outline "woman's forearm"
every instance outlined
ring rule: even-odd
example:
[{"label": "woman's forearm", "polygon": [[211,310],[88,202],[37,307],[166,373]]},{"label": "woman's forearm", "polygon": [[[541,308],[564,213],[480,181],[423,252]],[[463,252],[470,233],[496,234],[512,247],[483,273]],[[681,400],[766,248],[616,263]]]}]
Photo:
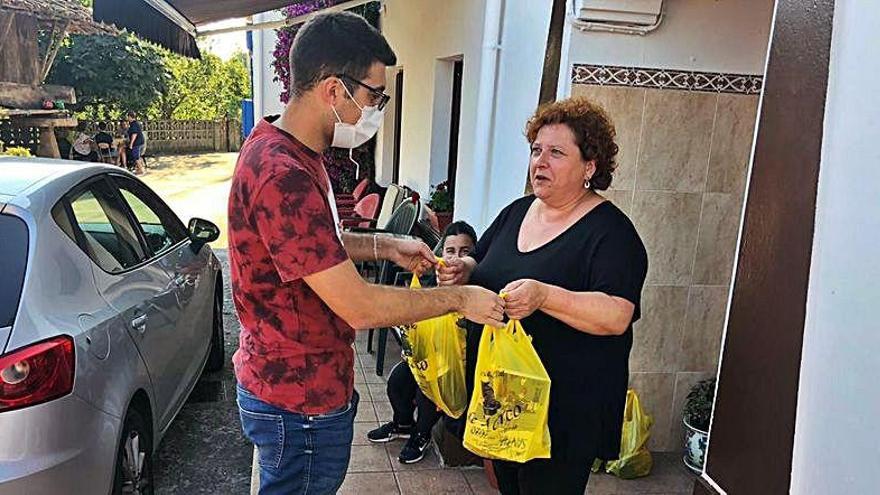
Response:
[{"label": "woman's forearm", "polygon": [[573,292],[554,285],[545,284],[547,296],[540,309],[549,315],[580,331],[595,335],[619,335],[624,333],[631,323],[635,305],[625,299],[600,292]]}]

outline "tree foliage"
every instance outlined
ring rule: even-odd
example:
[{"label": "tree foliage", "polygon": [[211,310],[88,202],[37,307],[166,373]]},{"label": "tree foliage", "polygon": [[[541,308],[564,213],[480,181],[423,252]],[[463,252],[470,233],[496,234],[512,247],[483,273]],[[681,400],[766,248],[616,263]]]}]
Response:
[{"label": "tree foliage", "polygon": [[165,92],[156,101],[150,114],[159,118],[189,120],[212,120],[227,117],[240,117],[240,101],[250,95],[249,78],[245,54],[241,53],[226,61],[211,53],[203,53],[201,60],[191,59],[168,53],[165,58],[165,63],[171,73],[171,77]]},{"label": "tree foliage", "polygon": [[78,103],[71,108],[91,118],[119,118],[127,110],[143,113],[165,92],[171,76],[164,63],[165,51],[159,47],[143,41],[128,33],[123,33],[117,36],[72,34],[66,39],[59,52],[46,82],[75,87]]},{"label": "tree foliage", "polygon": [[250,95],[247,55],[241,52],[226,62],[212,53],[203,53],[201,61],[180,56],[151,43],[143,41],[128,33],[117,36],[95,35],[72,35],[67,38],[59,52],[47,82],[75,87],[78,103],[71,108],[81,117],[95,119],[119,119],[128,109],[150,118],[169,118],[185,120],[212,120],[227,117],[240,118],[240,101]]}]

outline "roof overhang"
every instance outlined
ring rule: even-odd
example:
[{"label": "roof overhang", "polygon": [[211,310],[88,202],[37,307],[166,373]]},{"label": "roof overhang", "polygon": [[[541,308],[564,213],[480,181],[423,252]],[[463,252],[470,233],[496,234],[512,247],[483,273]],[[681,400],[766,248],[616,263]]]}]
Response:
[{"label": "roof overhang", "polygon": [[195,37],[228,32],[275,28],[304,21],[319,11],[341,10],[367,3],[372,0],[326,0],[327,7],[317,7],[311,12],[290,20],[256,24],[251,23],[229,28],[206,30],[205,25],[225,20],[250,17],[256,14],[306,2],[308,0],[94,0],[93,19],[124,28],[179,54],[196,58],[200,56]]}]

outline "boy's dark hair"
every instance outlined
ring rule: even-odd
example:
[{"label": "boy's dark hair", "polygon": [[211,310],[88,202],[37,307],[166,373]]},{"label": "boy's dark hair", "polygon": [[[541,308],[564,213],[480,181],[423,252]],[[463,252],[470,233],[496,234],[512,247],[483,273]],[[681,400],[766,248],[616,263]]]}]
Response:
[{"label": "boy's dark hair", "polygon": [[132,119],[136,119],[137,116],[135,112],[133,111],[129,111],[126,113],[127,117],[128,117]]},{"label": "boy's dark hair", "polygon": [[107,129],[107,125],[105,121],[104,123],[103,121],[98,123],[98,128],[100,131],[104,131]]},{"label": "boy's dark hair", "polygon": [[477,236],[473,227],[466,222],[462,221],[457,221],[449,224],[446,228],[442,236],[442,240],[444,244],[447,237],[455,235],[467,235],[472,241],[475,246],[477,243]]},{"label": "boy's dark hair", "polygon": [[[356,80],[361,80],[367,77],[370,67],[377,61],[387,66],[397,65],[397,57],[381,33],[374,28],[362,17],[349,12],[334,12],[317,15],[300,28],[290,48],[290,93],[296,97],[311,89],[323,79],[336,75],[345,75]],[[351,92],[355,91],[350,82],[343,80]]]}]

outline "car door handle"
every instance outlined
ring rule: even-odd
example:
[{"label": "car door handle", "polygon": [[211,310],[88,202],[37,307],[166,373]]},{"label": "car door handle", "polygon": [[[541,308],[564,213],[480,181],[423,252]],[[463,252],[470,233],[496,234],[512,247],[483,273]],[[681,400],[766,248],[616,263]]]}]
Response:
[{"label": "car door handle", "polygon": [[144,333],[146,329],[147,315],[144,314],[135,318],[131,320],[131,327],[136,330],[140,333]]}]

